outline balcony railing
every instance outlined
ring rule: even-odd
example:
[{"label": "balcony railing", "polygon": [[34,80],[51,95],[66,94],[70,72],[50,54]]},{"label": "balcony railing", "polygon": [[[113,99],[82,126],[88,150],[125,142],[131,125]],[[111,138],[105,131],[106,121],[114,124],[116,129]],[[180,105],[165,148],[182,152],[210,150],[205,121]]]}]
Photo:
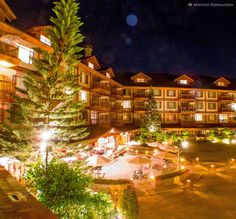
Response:
[{"label": "balcony railing", "polygon": [[110,93],[110,85],[106,83],[93,83],[92,89],[105,91]]},{"label": "balcony railing", "polygon": [[180,93],[179,96],[179,98],[186,99],[194,99],[197,97],[195,95],[186,93]]},{"label": "balcony railing", "polygon": [[144,97],[144,98],[148,97],[148,94],[144,93],[134,93],[134,97]]},{"label": "balcony railing", "polygon": [[235,110],[229,107],[220,107],[219,110],[219,112],[234,112]]},{"label": "balcony railing", "polygon": [[111,96],[119,97],[123,96],[123,92],[121,91],[116,90],[112,90],[111,92]]},{"label": "balcony railing", "polygon": [[230,95],[226,94],[228,95],[224,94],[223,95],[219,95],[218,98],[220,100],[234,100],[234,96],[232,95]]},{"label": "balcony railing", "polygon": [[0,42],[0,53],[3,54],[8,55],[13,57],[18,58],[18,48],[10,45],[3,42]]},{"label": "balcony railing", "polygon": [[145,106],[135,106],[134,109],[137,110],[146,110],[148,108]]},{"label": "balcony railing", "polygon": [[183,112],[192,112],[196,111],[196,108],[195,107],[187,106],[182,106],[184,107],[180,107],[180,111]]},{"label": "balcony railing", "polygon": [[4,92],[11,93],[15,92],[15,84],[13,82],[9,81],[0,80],[0,92]]}]

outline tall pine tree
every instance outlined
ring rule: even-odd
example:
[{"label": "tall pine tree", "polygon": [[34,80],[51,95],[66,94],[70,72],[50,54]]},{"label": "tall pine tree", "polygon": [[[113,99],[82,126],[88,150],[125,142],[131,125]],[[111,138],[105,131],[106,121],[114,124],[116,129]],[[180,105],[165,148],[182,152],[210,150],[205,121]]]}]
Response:
[{"label": "tall pine tree", "polygon": [[146,109],[143,120],[142,121],[140,129],[140,142],[141,140],[142,144],[145,144],[146,141],[151,140],[157,140],[156,137],[160,131],[161,123],[161,119],[158,109],[157,103],[155,98],[153,89],[151,89],[148,98],[148,102],[146,108]]},{"label": "tall pine tree", "polygon": [[[62,0],[54,2],[54,10],[55,17],[49,18],[53,25],[47,29],[47,35],[51,42],[52,51],[50,52],[37,48],[35,50],[39,55],[40,59],[33,59],[33,64],[36,70],[28,72],[24,79],[25,90],[17,88],[20,95],[14,95],[15,102],[10,112],[14,115],[12,121],[14,125],[13,131],[18,131],[19,142],[24,141],[29,142],[33,147],[38,148],[42,137],[42,133],[46,131],[52,135],[47,140],[49,145],[55,148],[70,148],[78,146],[80,141],[88,135],[84,122],[81,117],[84,107],[84,103],[79,100],[79,95],[80,87],[78,84],[78,76],[75,70],[79,63],[80,53],[83,49],[78,45],[82,42],[83,37],[79,29],[83,23],[77,15],[79,7],[75,0]],[[7,143],[12,143],[10,137]]]}]

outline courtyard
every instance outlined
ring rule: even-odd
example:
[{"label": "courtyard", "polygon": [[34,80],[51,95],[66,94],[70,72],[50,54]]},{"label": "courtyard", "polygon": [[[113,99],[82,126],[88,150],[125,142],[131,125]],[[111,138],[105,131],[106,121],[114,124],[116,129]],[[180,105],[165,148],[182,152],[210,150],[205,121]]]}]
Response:
[{"label": "courtyard", "polygon": [[182,155],[186,158],[190,172],[181,176],[176,182],[167,185],[162,184],[154,188],[154,186],[150,187],[151,183],[144,185],[138,185],[137,191],[140,207],[140,218],[161,219],[183,219],[187,218],[198,219],[209,219],[213,218],[222,219],[231,219],[235,218],[236,212],[235,206],[236,198],[236,167],[234,162],[234,158],[236,155],[236,146],[232,144],[223,144],[204,142],[191,142],[188,150],[184,151]]}]

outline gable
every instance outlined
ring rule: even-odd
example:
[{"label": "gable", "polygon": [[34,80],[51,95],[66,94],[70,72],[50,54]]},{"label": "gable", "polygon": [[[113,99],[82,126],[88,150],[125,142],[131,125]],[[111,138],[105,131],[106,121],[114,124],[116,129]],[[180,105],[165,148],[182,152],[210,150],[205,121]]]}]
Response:
[{"label": "gable", "polygon": [[133,82],[140,83],[145,83],[149,82],[152,78],[141,72],[136,74],[130,78]]},{"label": "gable", "polygon": [[188,85],[194,82],[194,80],[192,78],[185,74],[184,74],[180,76],[175,79],[174,81],[178,83],[179,84],[184,85]]},{"label": "gable", "polygon": [[106,77],[110,78],[114,78],[115,76],[115,75],[112,68],[110,67],[104,70],[101,70],[101,71]]},{"label": "gable", "polygon": [[82,62],[91,68],[97,70],[101,68],[101,67],[96,57],[95,56],[91,56],[91,57],[86,58],[83,60],[82,61]]},{"label": "gable", "polygon": [[227,78],[222,77],[218,78],[216,81],[212,82],[217,86],[224,87],[224,86],[228,86],[231,82],[226,79]]}]

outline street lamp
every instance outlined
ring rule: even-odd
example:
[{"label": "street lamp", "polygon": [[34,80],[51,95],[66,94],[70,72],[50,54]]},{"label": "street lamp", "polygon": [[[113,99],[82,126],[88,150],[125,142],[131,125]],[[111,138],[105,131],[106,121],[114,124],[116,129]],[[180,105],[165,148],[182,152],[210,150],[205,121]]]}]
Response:
[{"label": "street lamp", "polygon": [[42,131],[41,136],[40,151],[42,161],[45,162],[46,166],[47,169],[48,157],[48,142],[49,142],[51,138],[54,133],[53,130],[49,129],[46,129]]},{"label": "street lamp", "polygon": [[[180,154],[182,153],[181,148],[179,145],[178,150],[178,170],[182,169],[181,168],[181,159]],[[189,143],[185,140],[181,142],[181,146],[185,149],[187,149],[189,147]]]}]

